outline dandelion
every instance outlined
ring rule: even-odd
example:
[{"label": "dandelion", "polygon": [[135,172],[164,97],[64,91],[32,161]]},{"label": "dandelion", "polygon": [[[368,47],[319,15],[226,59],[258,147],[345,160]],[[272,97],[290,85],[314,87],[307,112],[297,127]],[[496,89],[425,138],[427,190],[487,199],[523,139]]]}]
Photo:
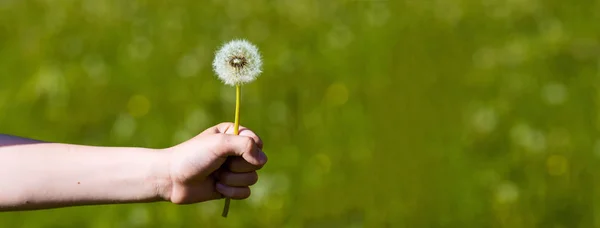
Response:
[{"label": "dandelion", "polygon": [[213,63],[213,67],[218,76],[225,84],[237,87],[255,80],[261,72],[262,62],[261,57],[258,51],[257,47],[245,40],[235,40],[226,44],[217,52]]},{"label": "dandelion", "polygon": [[[262,60],[257,47],[245,40],[233,40],[222,46],[216,53],[213,63],[213,68],[219,79],[227,85],[236,86],[236,106],[235,111],[234,134],[239,135],[240,110],[241,94],[241,86],[255,80],[262,72]],[[226,197],[222,216],[226,218],[229,210],[230,199]]]}]

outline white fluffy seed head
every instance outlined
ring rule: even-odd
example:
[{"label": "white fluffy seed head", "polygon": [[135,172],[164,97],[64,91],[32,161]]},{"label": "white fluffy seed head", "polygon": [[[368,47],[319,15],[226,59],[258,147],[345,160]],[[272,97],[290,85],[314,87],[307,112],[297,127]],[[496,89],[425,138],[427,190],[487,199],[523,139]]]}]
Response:
[{"label": "white fluffy seed head", "polygon": [[262,72],[262,60],[257,47],[245,40],[233,40],[222,46],[216,53],[213,63],[213,69],[221,81],[228,85],[232,85],[232,86],[245,84],[254,81]]}]

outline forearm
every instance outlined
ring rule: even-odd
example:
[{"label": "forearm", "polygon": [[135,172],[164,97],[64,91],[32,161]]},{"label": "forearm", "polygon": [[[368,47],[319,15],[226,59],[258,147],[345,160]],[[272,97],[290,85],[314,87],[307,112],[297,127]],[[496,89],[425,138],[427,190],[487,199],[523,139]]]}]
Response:
[{"label": "forearm", "polygon": [[49,143],[35,143],[0,147],[0,211],[43,209],[81,205],[144,202],[159,201],[170,184],[168,173],[167,154],[157,150],[138,148],[111,148]]}]

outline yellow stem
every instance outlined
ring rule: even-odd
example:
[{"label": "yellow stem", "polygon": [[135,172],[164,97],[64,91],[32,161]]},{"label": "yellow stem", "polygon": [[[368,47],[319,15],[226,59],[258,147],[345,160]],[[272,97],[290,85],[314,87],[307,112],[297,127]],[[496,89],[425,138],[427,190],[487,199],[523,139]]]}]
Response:
[{"label": "yellow stem", "polygon": [[[241,85],[236,85],[236,102],[235,115],[234,130],[234,134],[237,135],[239,134],[240,113],[241,93]],[[226,198],[224,208],[222,214],[223,217],[227,217],[230,205],[230,198]]]},{"label": "yellow stem", "polygon": [[236,102],[235,115],[234,130],[234,134],[237,135],[239,134],[240,113],[241,92],[241,85],[237,85],[236,88]]}]

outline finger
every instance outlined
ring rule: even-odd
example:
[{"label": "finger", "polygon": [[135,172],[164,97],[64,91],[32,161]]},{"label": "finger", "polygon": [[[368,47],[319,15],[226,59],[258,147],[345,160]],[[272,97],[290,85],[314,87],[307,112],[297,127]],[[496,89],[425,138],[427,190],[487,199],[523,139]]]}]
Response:
[{"label": "finger", "polygon": [[[229,122],[225,122],[208,129],[208,131],[209,131],[216,134],[219,133],[230,134],[234,134],[234,123]],[[259,148],[263,149],[263,142],[259,136],[251,130],[245,127],[240,125],[239,128],[239,135],[249,137],[253,139]]]},{"label": "finger", "polygon": [[[242,158],[240,157],[232,157],[227,160],[225,167],[230,171],[236,173],[243,173],[252,172],[260,169],[265,165],[254,165],[249,163]],[[265,157],[265,161],[269,159],[266,159],[266,155],[264,155]]]},{"label": "finger", "polygon": [[235,199],[245,199],[249,197],[251,193],[250,188],[248,187],[234,187],[225,185],[221,183],[217,183],[216,186],[216,190],[223,195],[228,198]]},{"label": "finger", "polygon": [[224,172],[220,172],[218,176],[218,178],[219,182],[225,185],[235,187],[245,187],[253,185],[258,182],[258,175],[256,172],[240,173]]},{"label": "finger", "polygon": [[219,134],[214,136],[219,138],[214,142],[218,144],[216,147],[217,149],[213,151],[218,154],[216,155],[222,157],[236,156],[240,156],[246,161],[251,164],[259,166],[266,164],[266,155],[260,151],[256,144],[254,140],[250,138],[245,136],[241,136],[224,134]]},{"label": "finger", "polygon": [[[258,148],[262,149],[263,147],[263,142],[259,136],[249,129],[244,127],[240,126],[239,133],[240,136],[244,136],[252,138],[255,142]],[[231,130],[232,135],[233,134],[233,130]]]}]

